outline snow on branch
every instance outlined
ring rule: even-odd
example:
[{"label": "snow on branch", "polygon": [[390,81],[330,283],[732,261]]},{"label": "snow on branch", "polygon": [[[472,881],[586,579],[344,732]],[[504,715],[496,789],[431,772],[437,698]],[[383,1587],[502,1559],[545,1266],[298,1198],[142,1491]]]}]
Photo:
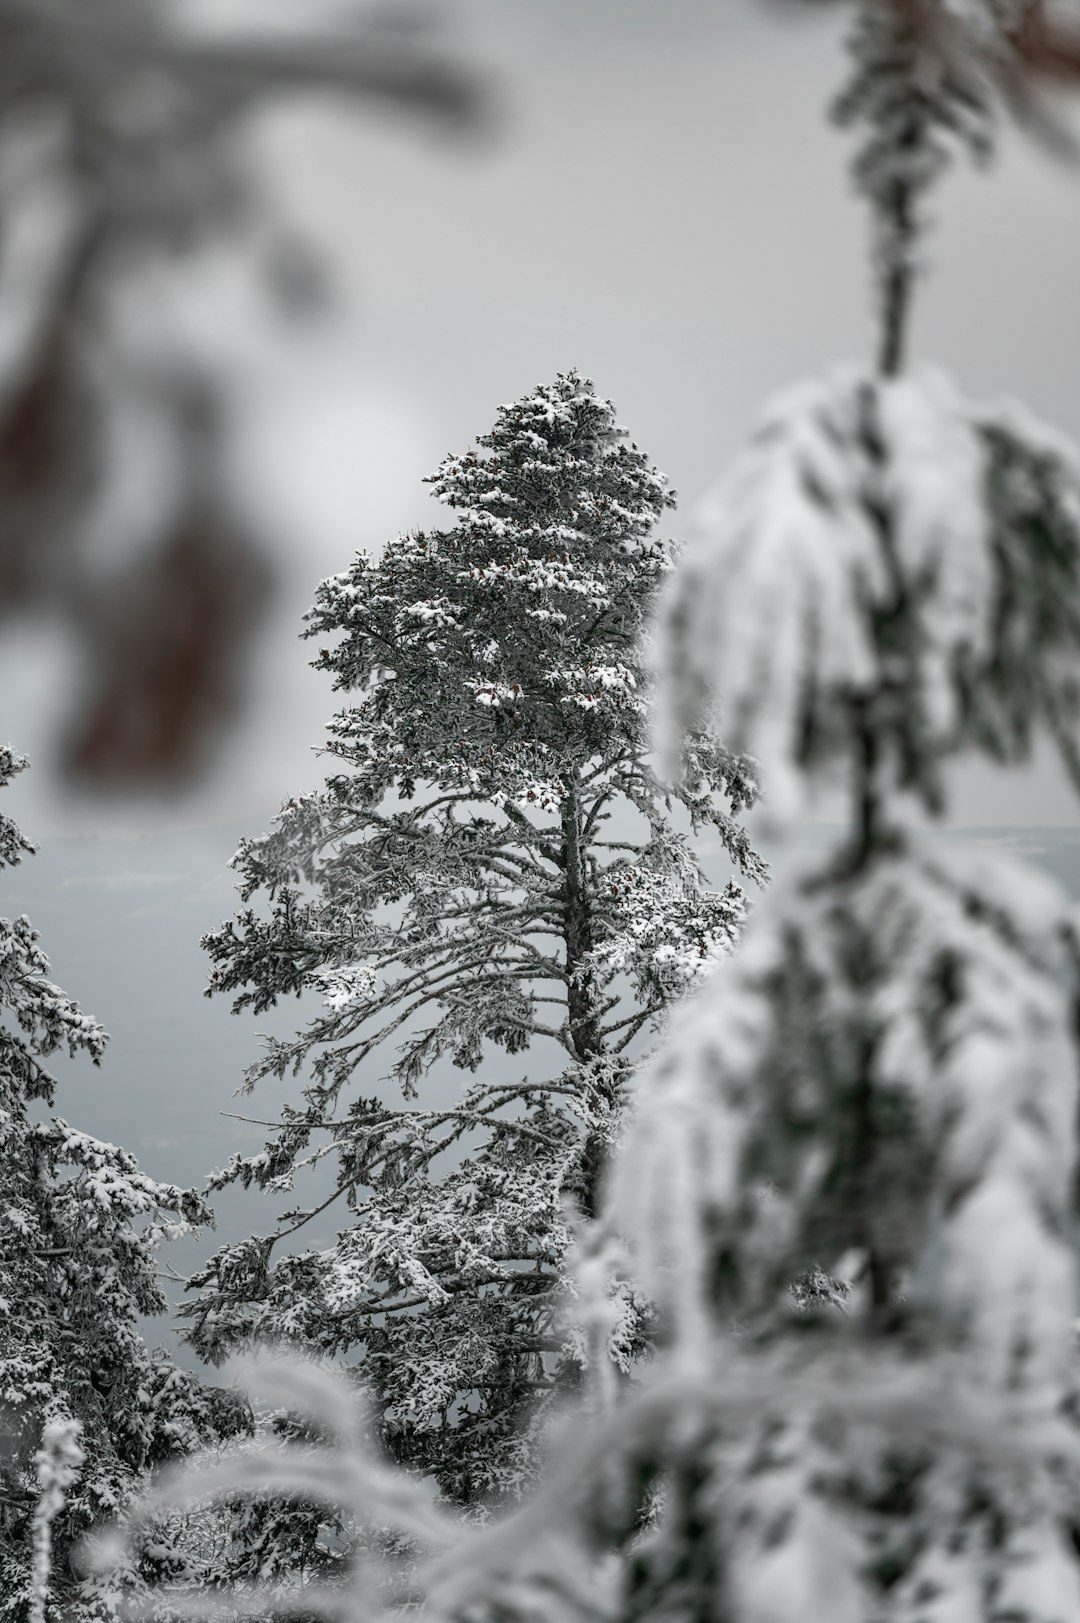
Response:
[{"label": "snow on branch", "polygon": [[678,761],[682,737],[720,707],[727,745],[759,759],[772,822],[789,827],[809,787],[845,782],[873,736],[880,789],[908,789],[935,812],[944,804],[946,763],[961,749],[979,748],[1005,761],[1024,758],[1036,727],[1046,727],[1077,773],[1071,727],[1080,711],[1080,666],[1075,653],[1080,613],[1080,509],[1076,465],[1045,432],[965,403],[942,375],[926,371],[888,382],[848,368],[793,390],[768,407],[752,440],[703,509],[696,534],[667,588],[659,632],[660,738],[670,765]]},{"label": "snow on branch", "polygon": [[638,1077],[634,1112],[610,1175],[608,1218],[633,1244],[638,1283],[673,1317],[676,1345],[707,1347],[710,1324],[772,1312],[799,1271],[819,1266],[829,1272],[851,1252],[872,1253],[892,1280],[919,1278],[929,1299],[971,1340],[973,1377],[1047,1402],[1060,1392],[1073,1352],[1074,1270],[1064,1228],[1074,1170],[1077,1085],[1073,1030],[1079,982],[1076,921],[1054,885],[995,855],[952,856],[947,870],[931,854],[917,851],[883,858],[872,872],[847,883],[806,874],[777,889],[753,914],[738,952],[674,1013],[667,1041]]}]

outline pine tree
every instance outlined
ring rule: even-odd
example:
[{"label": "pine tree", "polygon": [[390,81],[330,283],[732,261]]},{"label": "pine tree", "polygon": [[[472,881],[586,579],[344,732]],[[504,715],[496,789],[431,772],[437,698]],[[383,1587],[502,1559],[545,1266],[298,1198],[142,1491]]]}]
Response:
[{"label": "pine tree", "polygon": [[[429,483],[457,520],[449,529],[403,536],[320,586],[306,633],[325,640],[316,662],[351,699],[331,724],[328,751],[341,768],[318,794],[288,803],[269,834],[242,843],[236,857],[244,901],[261,892],[268,910],[247,908],[204,939],[214,965],[210,990],[236,992],[234,1008],[262,1011],[284,996],[316,992],[322,1006],[296,1038],[270,1041],[246,1082],[307,1071],[302,1094],[259,1155],[235,1158],[212,1180],[286,1191],[303,1165],[333,1157],[339,1234],[330,1249],[291,1250],[315,1209],[288,1212],[275,1233],[224,1248],[194,1278],[192,1343],[211,1360],[256,1339],[290,1340],[348,1362],[376,1392],[380,1432],[394,1454],[460,1503],[489,1506],[519,1494],[534,1474],[537,1436],[553,1395],[577,1381],[586,1351],[560,1321],[570,1227],[594,1211],[598,1171],[615,1136],[630,1061],[671,1002],[728,950],[740,930],[747,898],[734,880],[717,893],[703,886],[692,836],[710,830],[746,876],[766,874],[735,817],[758,793],[753,764],[720,746],[709,717],[686,738],[683,787],[666,791],[649,760],[641,634],[672,555],[652,531],[674,498],[587,380],[572,371],[499,411],[495,425],[465,456],[447,458]],[[388,1074],[410,1100],[440,1058],[474,1072],[501,1050],[499,1081],[477,1080],[454,1104],[434,1109],[348,1093],[392,1042]],[[625,1369],[644,1342],[648,1309],[624,1286],[610,1345]],[[539,1054],[528,1077],[505,1079],[530,1044]]]},{"label": "pine tree", "polygon": [[[158,1182],[141,1173],[133,1156],[50,1115],[57,1085],[45,1062],[61,1050],[100,1062],[107,1039],[104,1029],[49,980],[50,966],[28,917],[0,920],[0,1151],[3,1170],[0,1248],[0,1616],[7,1623],[26,1623],[36,1593],[40,1616],[80,1622],[112,1616],[105,1590],[78,1578],[69,1559],[81,1534],[121,1512],[154,1466],[243,1428],[244,1413],[226,1394],[206,1389],[163,1354],[149,1351],[139,1332],[138,1316],[166,1310],[154,1260],[159,1243],[205,1225],[212,1217],[198,1193]],[[183,1552],[158,1538],[127,1575],[128,1584],[183,1570]],[[7,816],[0,818],[0,865],[13,866],[34,848]],[[35,1547],[48,1553],[36,1511],[40,1486],[54,1495],[43,1523],[51,1525],[51,1560],[35,1562]],[[0,787],[6,788],[27,762],[7,746],[0,750]],[[60,1451],[72,1472],[53,1471],[52,1444]]]}]

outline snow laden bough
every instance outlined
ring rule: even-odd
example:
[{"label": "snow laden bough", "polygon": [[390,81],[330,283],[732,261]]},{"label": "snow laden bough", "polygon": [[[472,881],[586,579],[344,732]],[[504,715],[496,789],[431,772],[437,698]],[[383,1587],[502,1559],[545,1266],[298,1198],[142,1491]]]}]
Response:
[{"label": "snow laden bough", "polygon": [[[698,1000],[676,1014],[667,1047],[642,1080],[638,1111],[615,1165],[607,1219],[631,1238],[639,1282],[671,1324],[673,1362],[699,1375],[702,1407],[672,1448],[676,1479],[710,1452],[711,1542],[731,1556],[730,1582],[751,1617],[786,1618],[799,1592],[830,1596],[832,1618],[939,1616],[903,1609],[947,1559],[965,1583],[1022,1588],[1025,1551],[1033,1539],[1069,1571],[1080,1445],[1070,1414],[1075,1392],[1073,1209],[1076,1150],[1077,922],[1052,885],[997,857],[949,858],[916,848],[883,856],[857,878],[807,873],[772,896],[751,921],[739,953]],[[785,1283],[813,1267],[844,1268],[860,1279],[840,1316],[793,1314]],[[729,1380],[755,1382],[754,1424],[733,1426],[723,1411]],[[688,1530],[662,1526],[647,1562],[653,1572]],[[817,1582],[827,1533],[829,1584]]]},{"label": "snow laden bough", "polygon": [[768,406],[748,447],[712,495],[666,597],[662,648],[665,736],[672,747],[720,698],[728,747],[757,754],[768,789],[768,811],[775,824],[788,828],[801,808],[803,787],[839,782],[864,763],[880,787],[908,790],[934,813],[943,807],[943,765],[960,750],[975,748],[1004,763],[1025,760],[1036,728],[1046,727],[1060,748],[1075,782],[1080,780],[1075,734],[1080,705],[1075,653],[1080,628],[1080,478],[1075,451],[1015,407],[991,410],[967,404],[943,375],[929,371],[889,381],[850,368],[796,388]]}]

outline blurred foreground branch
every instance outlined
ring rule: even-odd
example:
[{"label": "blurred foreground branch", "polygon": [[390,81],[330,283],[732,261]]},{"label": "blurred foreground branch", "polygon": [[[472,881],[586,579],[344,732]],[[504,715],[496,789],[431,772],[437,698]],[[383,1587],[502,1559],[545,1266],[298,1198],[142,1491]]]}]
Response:
[{"label": "blurred foreground branch", "polygon": [[256,258],[282,317],[309,308],[319,295],[321,267],[278,216],[273,189],[254,180],[242,147],[253,118],[297,96],[328,93],[456,135],[486,124],[486,101],[478,77],[436,44],[418,18],[352,11],[333,27],[313,17],[298,30],[200,28],[142,0],[0,0],[0,617],[60,615],[81,652],[83,700],[68,715],[63,764],[81,780],[117,787],[179,786],[204,766],[219,728],[242,700],[244,664],[270,585],[264,548],[226,489],[221,457],[230,406],[228,361],[196,358],[161,317],[160,273],[196,274],[195,254],[223,250]]}]

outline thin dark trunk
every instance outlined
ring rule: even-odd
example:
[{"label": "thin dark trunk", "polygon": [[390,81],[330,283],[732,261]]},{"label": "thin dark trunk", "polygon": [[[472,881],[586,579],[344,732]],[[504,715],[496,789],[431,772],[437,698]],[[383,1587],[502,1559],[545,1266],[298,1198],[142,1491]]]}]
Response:
[{"label": "thin dark trunk", "polygon": [[568,1024],[571,1040],[577,1057],[584,1062],[599,1055],[603,1049],[594,1007],[592,977],[587,967],[587,958],[593,946],[592,912],[581,842],[580,807],[576,791],[571,789],[562,807],[563,925],[566,959]]},{"label": "thin dark trunk", "polygon": [[[880,375],[885,378],[898,377],[904,366],[916,272],[915,251],[920,229],[916,184],[909,174],[900,173],[892,182],[880,207],[878,252],[880,256],[881,324],[877,362]],[[926,114],[918,91],[911,85],[905,126],[897,141],[897,152],[901,159],[913,162],[927,141]],[[906,40],[907,49],[911,56],[908,71],[914,74],[918,48],[917,41]]]},{"label": "thin dark trunk", "polygon": [[914,276],[912,253],[916,236],[913,202],[910,185],[900,180],[895,186],[888,212],[886,229],[891,240],[886,251],[887,260],[882,277],[882,318],[877,362],[879,373],[886,378],[897,377],[903,368]]},{"label": "thin dark trunk", "polygon": [[[562,807],[563,925],[566,960],[568,1025],[574,1052],[583,1064],[605,1051],[595,1011],[593,978],[587,967],[587,957],[594,945],[592,903],[590,898],[582,839],[581,806],[575,789],[571,788]],[[569,1189],[583,1217],[593,1218],[596,1214],[605,1150],[604,1141],[594,1132],[586,1137],[573,1188]]]}]

